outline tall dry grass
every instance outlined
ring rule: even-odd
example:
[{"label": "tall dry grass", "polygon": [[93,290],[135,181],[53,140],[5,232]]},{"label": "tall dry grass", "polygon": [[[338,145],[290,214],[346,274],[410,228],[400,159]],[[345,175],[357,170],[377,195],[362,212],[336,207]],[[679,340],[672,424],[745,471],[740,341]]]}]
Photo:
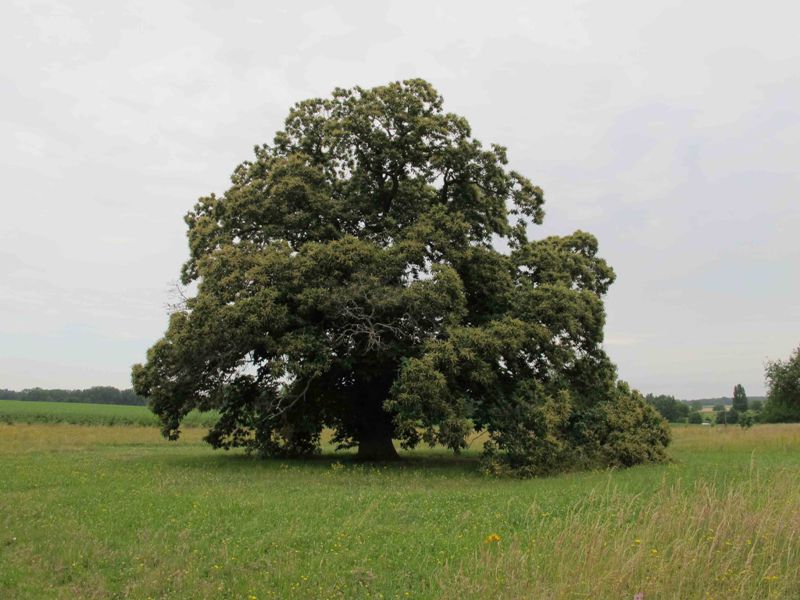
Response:
[{"label": "tall dry grass", "polygon": [[489,540],[467,561],[455,567],[449,565],[440,579],[441,598],[554,599],[571,598],[632,599],[639,593],[644,600],[665,599],[800,599],[800,479],[796,471],[780,470],[765,478],[752,467],[747,478],[733,486],[723,481],[678,482],[664,487],[643,505],[635,498],[619,494],[611,484],[603,491],[592,491],[561,518],[552,519],[532,505],[529,518],[539,520],[537,539]]}]

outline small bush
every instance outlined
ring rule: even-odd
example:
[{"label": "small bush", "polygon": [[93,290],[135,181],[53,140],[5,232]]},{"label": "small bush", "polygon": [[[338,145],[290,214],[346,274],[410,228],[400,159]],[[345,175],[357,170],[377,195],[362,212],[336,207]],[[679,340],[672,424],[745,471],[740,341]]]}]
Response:
[{"label": "small bush", "polygon": [[756,422],[757,416],[754,411],[749,410],[744,412],[739,416],[738,423],[742,429],[747,429],[751,427]]}]

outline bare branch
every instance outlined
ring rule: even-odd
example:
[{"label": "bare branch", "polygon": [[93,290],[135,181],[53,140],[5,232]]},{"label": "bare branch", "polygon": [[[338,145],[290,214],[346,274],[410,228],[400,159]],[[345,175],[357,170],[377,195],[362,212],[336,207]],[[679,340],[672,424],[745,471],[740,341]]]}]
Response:
[{"label": "bare branch", "polygon": [[[272,406],[268,407],[267,414],[267,418],[271,420],[275,419],[292,408],[294,406],[301,400],[305,400],[308,391],[312,382],[317,376],[312,376],[307,379],[302,391],[289,397],[290,396],[278,396],[277,401]],[[283,404],[286,399],[289,400],[287,404]]]},{"label": "bare branch", "polygon": [[186,293],[186,287],[182,285],[179,280],[173,280],[168,285],[167,289],[168,301],[163,305],[168,315],[177,312],[187,311],[187,303],[189,299]]}]

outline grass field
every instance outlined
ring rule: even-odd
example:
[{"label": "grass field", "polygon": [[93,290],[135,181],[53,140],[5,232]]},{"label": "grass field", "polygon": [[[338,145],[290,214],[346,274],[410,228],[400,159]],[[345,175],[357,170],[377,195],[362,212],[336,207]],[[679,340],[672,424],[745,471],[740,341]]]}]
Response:
[{"label": "grass field", "polygon": [[0,425],[0,598],[446,598],[542,598],[631,599],[641,591],[646,599],[800,599],[800,425],[757,426],[752,429],[677,427],[671,464],[610,472],[577,473],[528,481],[488,478],[478,474],[473,456],[457,459],[432,451],[406,454],[403,463],[383,466],[358,465],[339,455],[304,462],[255,460],[240,454],[215,452],[201,442],[202,429],[189,429],[180,443],[163,442],[155,428],[16,423]]},{"label": "grass field", "polygon": [[[40,402],[13,400],[0,400],[0,423],[65,423],[87,425],[117,425],[158,426],[158,421],[155,415],[145,406],[116,405],[60,402]],[[208,427],[214,423],[219,416],[215,413],[201,413],[194,411],[189,414],[184,422],[186,427]]]}]

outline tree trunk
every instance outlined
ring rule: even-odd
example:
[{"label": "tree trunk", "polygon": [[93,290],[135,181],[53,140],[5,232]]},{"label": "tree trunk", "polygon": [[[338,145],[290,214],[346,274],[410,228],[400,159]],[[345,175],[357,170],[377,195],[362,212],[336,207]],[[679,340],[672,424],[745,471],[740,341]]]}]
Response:
[{"label": "tree trunk", "polygon": [[394,427],[391,416],[384,410],[383,405],[391,386],[393,371],[387,370],[379,376],[365,382],[361,388],[358,401],[356,436],[358,444],[357,460],[380,461],[397,460],[399,457],[392,441]]},{"label": "tree trunk", "polygon": [[366,432],[360,436],[358,450],[356,457],[358,460],[371,461],[388,461],[400,459],[393,444],[390,434],[378,432],[372,435]]}]

